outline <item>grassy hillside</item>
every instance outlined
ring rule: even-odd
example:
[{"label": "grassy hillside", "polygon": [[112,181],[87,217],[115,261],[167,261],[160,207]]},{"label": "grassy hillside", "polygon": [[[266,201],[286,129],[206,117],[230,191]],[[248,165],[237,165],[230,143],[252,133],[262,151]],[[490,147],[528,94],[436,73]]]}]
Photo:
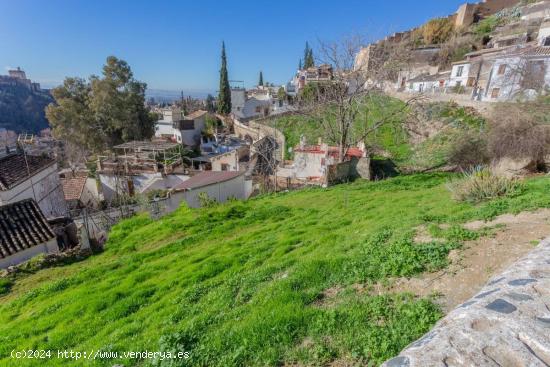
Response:
[{"label": "grassy hillside", "polygon": [[[383,95],[372,94],[367,97],[363,104],[365,112],[358,114],[355,129],[359,130],[366,125],[364,119],[367,114],[367,125],[370,126],[381,119],[385,116],[392,116],[391,122],[381,128],[369,136],[366,142],[368,145],[384,149],[391,153],[394,159],[398,162],[409,157],[411,148],[408,142],[408,136],[402,125],[398,123],[405,118],[406,112],[397,112],[403,110],[404,102],[394,98]],[[290,115],[288,116],[276,117],[268,121],[268,124],[280,130],[285,136],[287,147],[293,148],[299,144],[301,134],[305,136],[309,144],[316,144],[319,137],[323,137],[324,128],[319,121],[312,117],[301,115]],[[337,142],[324,139],[329,144],[337,145]],[[288,159],[293,159],[292,153],[286,152]]]},{"label": "grassy hillside", "polygon": [[[368,285],[395,276],[410,276],[446,266],[448,250],[460,246],[460,241],[478,235],[460,228],[460,223],[473,218],[489,218],[499,214],[550,205],[550,181],[545,178],[531,179],[519,195],[476,206],[452,202],[445,186],[449,176],[435,174],[401,177],[376,183],[357,182],[326,189],[313,189],[261,197],[245,202],[234,202],[213,208],[194,210],[183,208],[163,219],[154,221],[143,215],[124,221],[114,228],[104,252],[78,263],[39,271],[17,279],[10,291],[0,297],[0,366],[36,366],[45,364],[43,360],[13,360],[8,357],[12,349],[55,349],[85,351],[190,351],[190,359],[179,364],[188,366],[274,365],[289,364],[317,365],[334,360],[376,364],[391,356],[428,330],[442,314],[429,299],[419,299],[407,294],[377,295],[369,291]],[[441,236],[446,238],[441,243],[415,244],[412,240],[416,226],[428,222],[454,224]],[[149,365],[149,360],[76,360],[72,365],[112,366],[116,361],[129,365]],[[46,365],[61,366],[68,362],[54,356]],[[158,366],[178,365],[165,360],[151,363]]]}]

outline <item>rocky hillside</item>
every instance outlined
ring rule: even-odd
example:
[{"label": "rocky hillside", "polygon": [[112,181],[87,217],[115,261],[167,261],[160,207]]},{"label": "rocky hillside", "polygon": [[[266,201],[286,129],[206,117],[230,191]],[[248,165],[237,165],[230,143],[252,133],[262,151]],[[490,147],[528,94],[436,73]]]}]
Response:
[{"label": "rocky hillside", "polygon": [[29,133],[38,133],[39,131],[48,127],[48,122],[45,116],[45,107],[54,100],[48,92],[35,92],[21,84],[4,85],[0,85],[0,127],[20,133],[24,132]]}]

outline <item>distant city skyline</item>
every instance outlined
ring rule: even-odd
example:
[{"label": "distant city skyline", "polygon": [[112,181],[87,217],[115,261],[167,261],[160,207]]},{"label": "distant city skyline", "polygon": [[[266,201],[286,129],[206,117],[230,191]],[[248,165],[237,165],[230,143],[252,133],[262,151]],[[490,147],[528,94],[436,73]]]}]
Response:
[{"label": "distant city skyline", "polygon": [[392,33],[417,26],[434,17],[450,15],[465,1],[455,0],[427,0],[420,2],[398,0],[387,2],[351,0],[337,4],[329,1],[281,1],[274,7],[251,1],[225,2],[205,1],[201,2],[169,1],[154,3],[142,0],[109,2],[105,0],[87,1],[53,0],[46,2],[35,0],[8,1],[0,0],[0,65],[5,75],[9,67],[21,67],[30,79],[48,88],[58,85],[68,76],[86,78],[93,74],[99,74],[107,56],[114,55],[127,61],[132,68],[136,78],[147,83],[151,95],[158,93],[179,93],[183,91],[185,95],[200,96],[217,93],[221,43],[226,42],[230,80],[243,80],[246,87],[256,85],[261,70],[265,81],[279,85],[288,82],[295,71],[307,40],[314,50],[318,39],[335,40],[350,34],[363,34],[367,41],[373,41]]}]

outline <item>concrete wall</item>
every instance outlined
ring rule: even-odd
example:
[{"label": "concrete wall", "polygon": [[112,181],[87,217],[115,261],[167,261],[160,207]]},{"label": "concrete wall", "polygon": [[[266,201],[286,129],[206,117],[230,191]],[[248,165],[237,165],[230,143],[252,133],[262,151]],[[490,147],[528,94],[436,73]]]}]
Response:
[{"label": "concrete wall", "polygon": [[325,154],[306,152],[300,152],[296,151],[294,155],[294,171],[296,175],[296,178],[300,178],[303,179],[311,177],[324,177],[326,173],[326,166],[329,162],[326,162]]},{"label": "concrete wall", "polygon": [[222,171],[222,165],[226,164],[229,168],[225,171],[239,171],[239,160],[237,150],[234,150],[217,156],[215,156],[210,159],[212,167],[212,171]]},{"label": "concrete wall", "polygon": [[0,269],[4,269],[10,266],[13,266],[29,260],[34,257],[40,254],[44,254],[55,253],[59,252],[59,250],[56,239],[54,238],[49,241],[45,243],[32,247],[16,253],[6,258],[0,259]]},{"label": "concrete wall", "polygon": [[252,180],[245,180],[245,175],[243,174],[230,180],[186,191],[172,193],[171,197],[166,201],[166,207],[169,212],[175,210],[185,201],[189,207],[194,208],[200,207],[199,195],[204,192],[211,198],[215,199],[220,203],[226,202],[229,198],[235,198],[240,200],[244,200],[248,198],[252,191]]},{"label": "concrete wall", "polygon": [[0,204],[6,204],[15,202],[30,198],[35,199],[44,215],[47,217],[61,216],[66,214],[68,209],[65,201],[63,192],[57,170],[57,163],[43,170],[9,190],[4,191],[0,191]]}]

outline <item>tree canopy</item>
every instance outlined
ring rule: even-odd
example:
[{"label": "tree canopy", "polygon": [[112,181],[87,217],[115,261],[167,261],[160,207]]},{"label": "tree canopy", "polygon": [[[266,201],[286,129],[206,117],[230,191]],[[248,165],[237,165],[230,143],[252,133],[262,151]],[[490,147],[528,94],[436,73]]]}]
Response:
[{"label": "tree canopy", "polygon": [[231,111],[231,93],[228,76],[227,65],[227,61],[224,42],[222,42],[221,65],[220,71],[219,90],[217,107],[218,113],[223,114],[229,114]]},{"label": "tree canopy", "polygon": [[129,65],[125,61],[109,55],[103,68],[102,77],[92,75],[88,80],[80,78],[70,77],[65,79],[63,84],[51,91],[56,102],[46,107],[46,115],[56,136],[93,152],[100,152],[107,148],[126,141],[147,139],[153,135],[155,116],[145,108],[145,96],[146,84],[135,79]]}]

